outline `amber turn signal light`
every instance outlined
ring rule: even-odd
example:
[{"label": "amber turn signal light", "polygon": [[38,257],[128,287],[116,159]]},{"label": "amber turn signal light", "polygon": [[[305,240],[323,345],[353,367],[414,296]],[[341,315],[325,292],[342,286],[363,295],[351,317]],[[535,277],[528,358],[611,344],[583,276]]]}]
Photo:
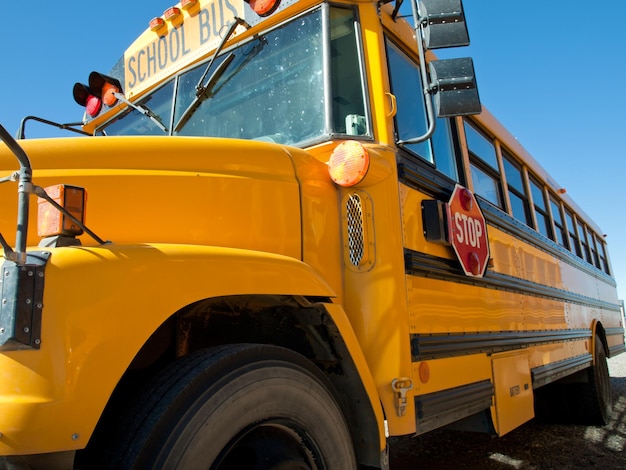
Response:
[{"label": "amber turn signal light", "polygon": [[[80,235],[84,232],[77,224],[46,200],[39,198],[38,205],[38,233],[39,237],[47,237],[63,235],[66,236],[75,236]],[[60,184],[45,188],[46,193],[58,204],[64,208],[84,225],[85,219],[85,211],[87,194],[85,188]]]}]

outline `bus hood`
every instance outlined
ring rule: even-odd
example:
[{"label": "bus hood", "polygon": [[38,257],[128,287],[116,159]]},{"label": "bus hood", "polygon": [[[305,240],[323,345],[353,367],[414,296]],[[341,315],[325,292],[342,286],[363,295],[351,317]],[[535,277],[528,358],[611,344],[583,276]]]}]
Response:
[{"label": "bus hood", "polygon": [[[31,140],[18,142],[31,160],[34,184],[43,187],[61,184],[85,187],[87,192],[86,225],[102,239],[120,244],[135,243],[174,243],[212,245],[260,250],[301,258],[301,203],[296,168],[306,169],[306,174],[327,175],[323,164],[302,150],[263,142],[196,137],[93,137]],[[10,244],[15,241],[17,209],[17,189],[14,183],[0,184],[0,230]],[[19,168],[16,158],[4,144],[0,144],[0,176],[8,175]],[[37,197],[31,195],[28,238],[28,246],[35,246],[41,241],[37,233]],[[97,244],[89,237],[83,234],[80,238],[83,245]]]}]

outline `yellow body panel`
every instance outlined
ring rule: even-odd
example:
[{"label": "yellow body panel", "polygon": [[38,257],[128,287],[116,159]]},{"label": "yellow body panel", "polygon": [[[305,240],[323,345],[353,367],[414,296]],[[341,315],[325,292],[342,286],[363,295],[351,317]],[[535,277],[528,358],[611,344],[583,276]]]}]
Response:
[{"label": "yellow body panel", "polygon": [[[413,363],[414,391],[415,395],[421,395],[440,391],[484,380],[490,380],[492,376],[491,365],[491,358],[485,354],[477,354],[461,357],[454,357],[422,361]],[[420,378],[420,367],[427,367],[429,371],[426,381]]]},{"label": "yellow body panel", "polygon": [[[337,3],[356,8],[358,50],[363,53],[364,112],[368,135],[333,134],[333,116],[326,115],[323,132],[306,150],[262,142],[206,137],[114,137],[51,139],[20,142],[33,164],[33,183],[43,187],[61,183],[85,187],[88,193],[86,224],[109,244],[100,246],[86,234],[79,237],[83,246],[52,249],[45,271],[41,349],[0,352],[0,456],[84,449],[116,385],[149,338],[172,315],[196,301],[227,296],[254,295],[307,297],[323,304],[339,338],[314,338],[327,356],[355,363],[355,373],[343,379],[368,397],[350,409],[376,421],[373,429],[363,430],[371,443],[377,431],[377,452],[385,453],[385,423],[390,436],[421,432],[415,402],[430,403],[430,422],[436,427],[490,407],[497,432],[502,435],[532,417],[532,372],[552,363],[587,360],[594,351],[595,334],[611,328],[607,345],[620,352],[624,324],[616,311],[617,294],[610,275],[549,242],[525,226],[501,223],[509,215],[495,208],[487,227],[491,259],[484,279],[464,276],[452,247],[444,241],[432,242],[425,238],[422,203],[438,197],[440,204],[454,183],[420,157],[396,146],[396,102],[391,90],[385,46],[385,34],[414,60],[418,57],[414,30],[403,20],[391,20],[392,5],[343,0]],[[235,16],[248,16],[251,8],[239,0],[202,0],[158,31],[145,31],[124,54],[126,97],[135,101],[177,73],[207,58],[219,42],[219,27],[207,29],[207,11],[217,12],[222,27]],[[355,187],[340,187],[331,181],[326,163],[340,140],[358,139],[371,156],[371,171]],[[542,169],[486,110],[475,121],[499,141],[494,148],[512,151],[535,177],[546,179],[545,192],[557,189]],[[275,12],[236,33],[227,45],[265,32],[320,2],[304,0],[282,3]],[[14,185],[0,185],[0,230],[11,245],[15,244],[17,195]],[[462,119],[458,118],[460,180],[472,185]],[[0,171],[4,175],[17,169],[16,158],[0,144]],[[86,124],[84,130],[93,131],[128,105],[121,104]],[[28,246],[37,247],[36,210],[30,210]],[[402,159],[415,163],[414,181],[397,170]],[[350,358],[337,355],[332,345],[344,346]],[[399,380],[408,387],[400,394],[391,386]],[[411,271],[412,254],[424,265]],[[445,396],[457,403],[449,416]],[[325,83],[332,83],[331,71],[321,70]],[[556,332],[544,342],[536,338],[545,332]],[[575,211],[579,209],[566,197],[562,199]]]},{"label": "yellow body panel", "polygon": [[[148,245],[126,246],[111,245],[98,248],[55,248],[46,269],[41,350],[35,351],[13,351],[0,354],[0,369],[7,379],[0,382],[0,454],[49,452],[84,447],[115,385],[143,344],[156,328],[180,308],[202,299],[229,295],[262,294],[333,296],[334,292],[322,278],[304,263],[279,255],[237,249],[183,245]],[[100,289],[93,289],[96,278]]]},{"label": "yellow body panel", "polygon": [[533,391],[529,364],[526,352],[514,352],[498,354],[492,356],[494,383],[495,388],[494,403],[491,410],[494,417],[493,421],[498,435],[502,436],[513,429],[528,421],[534,417],[533,398]]}]

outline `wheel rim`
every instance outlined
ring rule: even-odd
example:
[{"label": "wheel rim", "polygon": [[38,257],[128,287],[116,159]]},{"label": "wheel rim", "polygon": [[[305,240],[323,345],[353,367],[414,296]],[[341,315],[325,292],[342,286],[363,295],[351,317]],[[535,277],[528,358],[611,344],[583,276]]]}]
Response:
[{"label": "wheel rim", "polygon": [[222,451],[211,468],[213,470],[305,470],[318,468],[315,462],[319,462],[319,453],[311,440],[293,423],[289,423],[282,421],[265,421],[253,425],[235,436]]}]

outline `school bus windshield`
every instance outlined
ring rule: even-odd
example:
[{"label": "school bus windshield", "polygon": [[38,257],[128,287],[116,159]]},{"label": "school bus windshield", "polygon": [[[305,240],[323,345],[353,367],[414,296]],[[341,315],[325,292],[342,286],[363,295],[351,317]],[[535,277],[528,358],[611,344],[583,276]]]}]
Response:
[{"label": "school bus windshield", "polygon": [[[263,140],[292,145],[321,139],[332,134],[368,135],[368,128],[365,109],[364,92],[353,10],[349,9],[322,7],[268,32],[258,35],[220,55],[206,74],[207,62],[181,73],[137,103],[150,109],[167,128],[166,132],[144,114],[130,108],[103,128],[106,135],[155,135],[170,134],[186,136],[207,136]],[[199,104],[198,108],[181,122],[180,118],[196,97],[198,85],[203,76],[208,80],[226,57],[231,61],[214,76],[214,81]],[[324,60],[330,60],[330,77],[325,76]],[[328,36],[324,30],[325,24],[330,24]],[[329,15],[330,21],[324,22],[324,15]]]}]

